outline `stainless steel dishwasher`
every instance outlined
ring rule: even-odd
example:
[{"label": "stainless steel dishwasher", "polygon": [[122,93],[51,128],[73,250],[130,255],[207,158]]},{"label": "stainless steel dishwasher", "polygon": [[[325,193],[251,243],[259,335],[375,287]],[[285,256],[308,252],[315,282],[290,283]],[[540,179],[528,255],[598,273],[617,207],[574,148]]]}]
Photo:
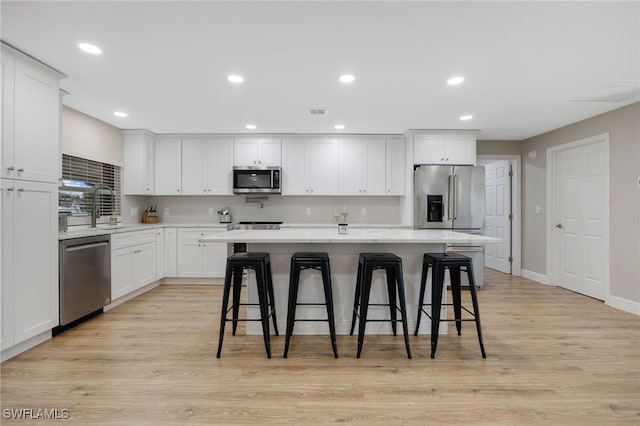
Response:
[{"label": "stainless steel dishwasher", "polygon": [[111,302],[111,263],[110,240],[109,235],[101,235],[64,240],[60,241],[59,296],[60,304],[59,315],[60,325],[63,326],[94,312],[98,311]]}]

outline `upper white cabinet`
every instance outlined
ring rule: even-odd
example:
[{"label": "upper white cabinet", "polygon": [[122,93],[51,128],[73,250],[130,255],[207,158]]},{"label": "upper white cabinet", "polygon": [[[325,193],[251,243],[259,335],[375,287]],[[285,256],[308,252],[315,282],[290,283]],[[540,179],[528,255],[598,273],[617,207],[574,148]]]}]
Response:
[{"label": "upper white cabinet", "polygon": [[338,195],[338,143],[337,139],[319,138],[292,138],[283,140],[282,149],[282,163],[283,185],[282,195]]},{"label": "upper white cabinet", "polygon": [[2,148],[0,152],[1,173],[0,177],[24,180],[57,183],[60,176],[59,142],[60,102],[58,81],[65,76],[3,44],[2,43],[0,59],[1,63],[0,74],[2,101]]},{"label": "upper white cabinet", "polygon": [[158,137],[155,142],[155,195],[181,195],[182,187],[182,140],[179,138]]},{"label": "upper white cabinet", "polygon": [[234,166],[281,166],[281,139],[272,137],[240,137],[235,139],[234,144]]},{"label": "upper white cabinet", "polygon": [[155,195],[155,136],[148,131],[124,131],[124,193],[127,195]]},{"label": "upper white cabinet", "polygon": [[348,138],[339,140],[339,195],[385,195],[386,189],[386,148],[385,139]]},{"label": "upper white cabinet", "polygon": [[463,165],[471,165],[475,164],[476,150],[476,141],[474,133],[434,133],[414,134],[414,164],[440,164]]},{"label": "upper white cabinet", "polygon": [[187,195],[232,195],[233,138],[183,138],[182,143],[182,194]]},{"label": "upper white cabinet", "polygon": [[58,188],[56,184],[6,179],[0,179],[1,196],[0,201],[2,246],[1,289],[1,319],[2,323],[1,348],[5,349],[58,326],[58,247],[56,214],[58,201]]},{"label": "upper white cabinet", "polygon": [[386,195],[395,196],[405,195],[406,162],[405,155],[405,138],[387,138],[386,143]]}]

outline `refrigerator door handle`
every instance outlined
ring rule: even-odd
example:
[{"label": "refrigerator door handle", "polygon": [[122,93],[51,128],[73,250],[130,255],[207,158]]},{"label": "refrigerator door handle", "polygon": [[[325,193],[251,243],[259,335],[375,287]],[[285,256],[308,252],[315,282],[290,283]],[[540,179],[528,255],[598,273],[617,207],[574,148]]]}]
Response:
[{"label": "refrigerator door handle", "polygon": [[457,192],[458,182],[458,175],[453,175],[453,204],[452,202],[454,210],[453,211],[453,218],[457,220],[458,208]]},{"label": "refrigerator door handle", "polygon": [[453,176],[449,174],[448,179],[448,195],[447,193],[448,201],[448,207],[447,216],[449,220],[453,219],[453,215],[452,217],[453,211]]}]

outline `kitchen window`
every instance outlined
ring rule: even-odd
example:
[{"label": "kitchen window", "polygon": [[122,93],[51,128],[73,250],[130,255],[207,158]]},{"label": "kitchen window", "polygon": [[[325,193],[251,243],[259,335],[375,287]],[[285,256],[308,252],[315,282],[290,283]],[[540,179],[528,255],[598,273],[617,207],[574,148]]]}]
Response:
[{"label": "kitchen window", "polygon": [[97,186],[107,186],[112,189],[114,193],[112,211],[112,202],[110,192],[102,189],[97,192],[97,202],[102,216],[116,216],[121,215],[121,167],[112,164],[104,163],[70,155],[62,154],[62,180],[59,190],[59,213],[66,213],[74,217],[89,217],[93,201],[93,192]]}]

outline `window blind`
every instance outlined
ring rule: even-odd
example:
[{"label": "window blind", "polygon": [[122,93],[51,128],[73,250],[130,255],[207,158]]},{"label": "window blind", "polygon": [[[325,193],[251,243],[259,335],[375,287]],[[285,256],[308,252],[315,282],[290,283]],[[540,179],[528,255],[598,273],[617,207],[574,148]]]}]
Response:
[{"label": "window blind", "polygon": [[62,181],[59,191],[59,212],[65,212],[73,216],[88,216],[91,210],[94,190],[100,186],[107,186],[113,190],[114,196],[107,190],[98,190],[96,194],[96,202],[100,210],[100,216],[115,215],[121,215],[121,167],[65,154],[62,155]]}]

